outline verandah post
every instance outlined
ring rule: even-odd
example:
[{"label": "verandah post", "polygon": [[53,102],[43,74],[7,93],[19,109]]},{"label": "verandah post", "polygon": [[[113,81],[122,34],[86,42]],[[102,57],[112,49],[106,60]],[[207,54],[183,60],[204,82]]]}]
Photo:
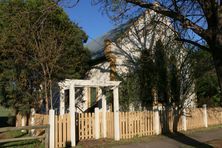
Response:
[{"label": "verandah post", "polygon": [[113,100],[114,104],[114,138],[116,141],[120,140],[120,135],[119,120],[119,98],[118,87],[115,87],[113,90],[113,96],[114,102]]},{"label": "verandah post", "polygon": [[95,123],[94,121],[95,125],[95,139],[99,139],[100,132],[99,129],[100,129],[99,126],[99,109],[97,106],[94,111],[95,111]]},{"label": "verandah post", "polygon": [[64,89],[61,89],[60,92],[60,115],[64,115],[65,111],[65,93]]}]

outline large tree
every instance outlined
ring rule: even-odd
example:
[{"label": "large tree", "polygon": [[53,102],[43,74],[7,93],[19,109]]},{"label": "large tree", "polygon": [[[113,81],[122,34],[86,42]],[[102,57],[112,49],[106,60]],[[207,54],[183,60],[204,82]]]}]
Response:
[{"label": "large tree", "polygon": [[16,107],[15,109],[19,111],[24,111],[23,107],[26,107],[28,112],[30,108],[35,106],[34,102],[38,102],[37,98],[39,98],[45,102],[46,112],[48,111],[49,103],[52,109],[53,106],[52,101],[53,96],[52,93],[53,82],[57,82],[67,78],[81,78],[84,74],[87,68],[87,64],[89,57],[88,51],[84,49],[83,44],[87,39],[86,34],[75,24],[70,21],[68,17],[61,8],[57,6],[57,4],[52,1],[38,0],[32,0],[24,1],[15,0],[11,1],[5,1],[0,3],[1,18],[0,20],[1,24],[0,39],[1,47],[0,45],[1,68],[0,79],[1,83],[0,84],[2,92],[1,103],[12,107]]},{"label": "large tree", "polygon": [[[222,4],[220,0],[155,0],[157,1],[149,0],[97,0],[93,0],[95,4],[101,4],[104,9],[111,18],[115,20],[123,19],[127,19],[138,13],[147,9],[153,10],[155,12],[168,17],[171,21],[180,35],[180,36],[177,40],[194,45],[195,46],[210,53],[212,55],[218,79],[220,90],[222,90],[222,9]],[[221,104],[222,106],[222,91],[221,92]]]}]

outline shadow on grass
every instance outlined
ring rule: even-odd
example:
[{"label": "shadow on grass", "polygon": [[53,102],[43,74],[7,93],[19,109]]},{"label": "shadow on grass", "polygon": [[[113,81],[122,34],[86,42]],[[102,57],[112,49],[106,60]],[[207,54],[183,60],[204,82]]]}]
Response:
[{"label": "shadow on grass", "polygon": [[38,147],[39,148],[41,144],[41,142],[35,141],[23,141],[21,142],[15,142],[5,143],[1,143],[1,146],[0,147],[3,148],[14,148],[17,147],[15,148],[19,147],[23,147],[21,146],[26,147]]},{"label": "shadow on grass", "polygon": [[212,146],[198,141],[192,138],[187,136],[187,135],[182,134],[184,133],[177,132],[175,133],[167,133],[163,135],[174,140],[183,144],[194,147],[209,148],[213,148]]}]

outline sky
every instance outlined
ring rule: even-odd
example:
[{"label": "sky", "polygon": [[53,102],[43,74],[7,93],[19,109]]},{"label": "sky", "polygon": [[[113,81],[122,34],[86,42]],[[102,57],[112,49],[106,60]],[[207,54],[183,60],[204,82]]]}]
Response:
[{"label": "sky", "polygon": [[91,40],[96,38],[104,34],[104,33],[109,31],[114,26],[113,24],[105,14],[102,15],[102,13],[99,8],[98,6],[92,6],[89,0],[80,0],[80,1],[76,7],[70,8],[65,7],[64,9],[65,11],[68,15],[70,19],[76,23],[86,32],[89,37],[88,42]]}]

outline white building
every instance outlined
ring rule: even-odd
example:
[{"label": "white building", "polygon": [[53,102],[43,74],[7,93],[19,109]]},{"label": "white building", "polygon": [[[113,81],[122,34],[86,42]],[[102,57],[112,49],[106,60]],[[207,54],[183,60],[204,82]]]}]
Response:
[{"label": "white building", "polygon": [[[142,50],[146,50],[150,52],[152,57],[154,52],[154,47],[159,39],[169,50],[165,51],[168,57],[172,54],[176,55],[177,65],[180,66],[184,62],[185,58],[187,52],[186,51],[179,42],[175,42],[174,37],[175,39],[176,34],[170,22],[167,18],[160,15],[152,11],[146,11],[139,16],[116,28],[108,32],[104,35],[90,42],[85,46],[91,51],[92,55],[92,66],[91,70],[87,73],[86,78],[87,79],[98,81],[106,81],[115,80],[116,73],[117,75],[124,77],[128,72],[132,72],[137,66],[137,62],[140,57]],[[85,111],[92,106],[95,105],[99,106],[99,97],[102,93],[100,88],[88,88],[86,87],[79,91],[81,91],[83,95],[77,99],[78,105],[79,110]],[[189,105],[194,106],[195,93],[189,93],[189,97],[187,97],[187,101]],[[60,113],[65,107],[65,97],[61,97],[60,104]],[[189,79],[188,72],[184,75]],[[61,94],[64,94],[64,90],[63,88]],[[65,83],[69,83],[67,79]]]}]

